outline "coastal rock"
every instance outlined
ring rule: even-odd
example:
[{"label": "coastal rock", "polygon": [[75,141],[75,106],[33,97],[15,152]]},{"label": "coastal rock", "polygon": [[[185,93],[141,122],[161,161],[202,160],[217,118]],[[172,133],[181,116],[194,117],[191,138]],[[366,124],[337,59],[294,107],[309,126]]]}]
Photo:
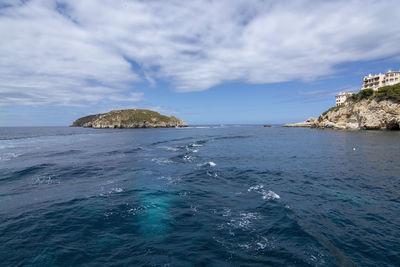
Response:
[{"label": "coastal rock", "polygon": [[311,127],[316,123],[317,119],[318,118],[316,118],[311,117],[306,120],[307,121],[297,123],[289,124],[282,125],[285,127]]},{"label": "coastal rock", "polygon": [[398,130],[400,123],[400,102],[395,100],[380,100],[376,99],[365,99],[358,102],[354,102],[348,101],[344,106],[334,110],[329,111],[319,116],[318,120],[310,127],[326,129],[324,128],[354,130],[364,129],[389,130]]},{"label": "coastal rock", "polygon": [[293,124],[286,124],[285,127],[307,127],[323,129],[357,130],[399,130],[400,122],[400,100],[389,99],[381,100],[377,98],[372,99],[365,99],[358,101],[346,101],[343,106],[335,107],[320,115],[318,119],[310,118],[307,121]]},{"label": "coastal rock", "polygon": [[187,127],[187,123],[182,120],[173,116],[166,116],[162,115],[157,112],[149,110],[141,109],[128,109],[124,110],[114,110],[107,113],[91,115],[80,118],[73,122],[72,127],[80,127],[103,128],[159,128],[182,127]]}]

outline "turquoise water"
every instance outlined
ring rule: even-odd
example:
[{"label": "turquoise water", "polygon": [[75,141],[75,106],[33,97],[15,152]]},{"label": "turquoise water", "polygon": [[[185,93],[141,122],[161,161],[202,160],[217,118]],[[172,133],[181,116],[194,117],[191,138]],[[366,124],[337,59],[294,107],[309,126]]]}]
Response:
[{"label": "turquoise water", "polygon": [[225,266],[255,265],[318,266],[358,265],[363,266],[400,266],[400,132],[359,131],[351,132],[256,126],[206,126],[177,129],[147,129],[103,130],[61,127],[17,128],[0,128],[0,261],[2,266],[96,266],[113,265],[188,266],[192,265]]}]

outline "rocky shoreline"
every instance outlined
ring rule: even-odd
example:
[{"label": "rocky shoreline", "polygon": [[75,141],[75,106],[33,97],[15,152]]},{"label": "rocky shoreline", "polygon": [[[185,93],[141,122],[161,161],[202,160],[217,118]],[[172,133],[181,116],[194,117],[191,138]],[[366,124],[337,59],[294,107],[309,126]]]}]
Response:
[{"label": "rocky shoreline", "polygon": [[400,101],[391,99],[386,99],[382,100],[378,98],[374,98],[372,99],[364,99],[356,102],[349,100],[343,106],[334,108],[322,114],[317,118],[310,118],[304,122],[289,124],[285,124],[284,127],[307,127],[321,129],[357,130],[399,130],[400,126]]},{"label": "rocky shoreline", "polygon": [[297,123],[285,124],[284,123],[283,127],[312,127],[316,121],[318,119],[316,118],[311,117],[306,120],[307,121]]},{"label": "rocky shoreline", "polygon": [[180,119],[173,116],[166,116],[162,115],[157,112],[149,110],[141,109],[127,109],[125,110],[114,110],[107,113],[102,114],[98,114],[86,116],[78,119],[73,122],[72,127],[82,127],[103,129],[110,128],[162,128],[183,127],[187,127],[187,123]]}]

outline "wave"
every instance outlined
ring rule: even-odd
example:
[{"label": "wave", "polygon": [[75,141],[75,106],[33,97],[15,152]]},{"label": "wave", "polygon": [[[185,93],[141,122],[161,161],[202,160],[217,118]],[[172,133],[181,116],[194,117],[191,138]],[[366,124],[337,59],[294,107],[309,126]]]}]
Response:
[{"label": "wave", "polygon": [[14,172],[15,177],[21,177],[31,175],[43,170],[50,167],[54,166],[54,164],[38,164],[40,165],[36,165],[29,167],[28,167],[22,170]]},{"label": "wave", "polygon": [[135,148],[124,150],[114,150],[103,152],[97,153],[97,155],[106,156],[111,156],[118,155],[122,156],[126,154],[132,154],[137,153],[141,151],[142,151],[146,150],[141,147],[137,147]]},{"label": "wave", "polygon": [[67,156],[75,154],[81,153],[84,151],[78,150],[68,150],[66,151],[57,152],[46,154],[48,155],[44,155],[44,157],[52,157],[63,156]]},{"label": "wave", "polygon": [[169,151],[177,152],[178,151],[185,151],[195,153],[197,153],[199,148],[203,146],[204,142],[203,143],[199,142],[194,142],[196,143],[191,143],[187,145],[183,145],[176,147],[167,147],[165,148]]},{"label": "wave", "polygon": [[19,154],[11,152],[12,153],[7,153],[0,155],[0,162],[3,161],[8,161],[14,158],[16,158],[20,156],[22,154]]},{"label": "wave", "polygon": [[33,177],[36,175],[42,175],[39,173],[50,167],[54,166],[54,164],[40,164],[32,166],[23,168],[19,170],[6,173],[5,169],[0,175],[0,181],[4,182],[7,181],[15,182],[19,179],[23,179],[27,177]]},{"label": "wave", "polygon": [[[49,134],[40,134],[29,136],[21,136],[5,137],[1,137],[0,135],[0,141],[6,141],[25,140],[37,139],[51,137],[59,137],[78,136],[86,136],[99,134],[99,132],[89,132],[83,133],[85,132],[65,133],[63,129],[59,131],[60,132]],[[86,131],[92,131],[92,129],[88,128],[83,129]],[[104,135],[105,132],[100,133]],[[79,129],[82,130],[82,128]],[[78,129],[80,128],[75,128]]]},{"label": "wave", "polygon": [[223,140],[238,139],[244,139],[252,137],[253,136],[247,135],[240,135],[236,136],[224,136],[212,138],[215,140]]},{"label": "wave", "polygon": [[128,154],[136,153],[145,150],[141,147],[137,147],[135,148],[123,151],[123,153]]},{"label": "wave", "polygon": [[159,141],[151,143],[150,145],[155,146],[162,144],[166,144],[167,143],[180,141],[189,140],[193,139],[193,137],[185,137],[181,138],[177,138],[168,140]]}]

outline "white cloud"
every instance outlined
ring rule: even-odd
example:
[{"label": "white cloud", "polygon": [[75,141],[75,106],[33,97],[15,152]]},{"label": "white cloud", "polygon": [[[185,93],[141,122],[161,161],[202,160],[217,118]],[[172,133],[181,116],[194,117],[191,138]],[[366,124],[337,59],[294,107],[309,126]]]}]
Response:
[{"label": "white cloud", "polygon": [[111,95],[109,96],[109,100],[117,102],[136,102],[140,101],[144,99],[144,94],[142,93],[131,93],[128,95]]},{"label": "white cloud", "polygon": [[[3,2],[14,7],[0,8],[0,33],[2,40],[0,47],[0,105],[17,103],[22,104],[39,104],[71,105],[109,101],[141,101],[144,95],[132,89],[137,82],[146,82],[154,88],[158,79],[169,82],[174,90],[180,92],[200,91],[225,82],[240,81],[251,83],[267,83],[298,80],[312,80],[335,72],[335,65],[346,62],[378,59],[385,57],[397,57],[400,53],[400,27],[400,7],[395,0],[381,1],[321,1],[295,0],[280,1],[236,0],[205,1],[201,0],[183,1],[71,0],[65,1],[31,0],[17,4],[13,1]],[[129,61],[134,61],[138,67],[132,67]]]}]

